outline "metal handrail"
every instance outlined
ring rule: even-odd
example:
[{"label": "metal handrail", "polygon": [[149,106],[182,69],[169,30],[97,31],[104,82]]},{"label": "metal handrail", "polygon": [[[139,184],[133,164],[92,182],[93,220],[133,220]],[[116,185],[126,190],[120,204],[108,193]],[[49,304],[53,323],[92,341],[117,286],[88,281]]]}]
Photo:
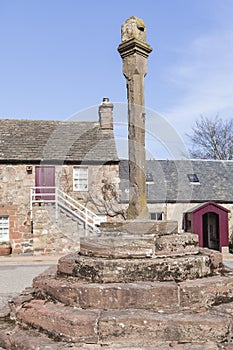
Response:
[{"label": "metal handrail", "polygon": [[[84,224],[86,230],[89,226],[92,230],[96,230],[100,222],[107,221],[102,218],[98,217],[95,213],[90,210],[66,193],[55,187],[32,187],[30,190],[30,205],[31,221],[32,219],[32,212],[33,204],[38,203],[54,203],[56,207],[56,221],[58,217],[58,207],[61,207],[71,213],[75,217],[82,221]],[[51,192],[40,192],[41,190],[47,190]]]}]

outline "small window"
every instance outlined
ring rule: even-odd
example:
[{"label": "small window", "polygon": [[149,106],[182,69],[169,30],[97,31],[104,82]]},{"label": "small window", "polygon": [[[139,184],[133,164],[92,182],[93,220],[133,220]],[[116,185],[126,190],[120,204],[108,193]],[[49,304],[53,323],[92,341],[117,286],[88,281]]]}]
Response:
[{"label": "small window", "polygon": [[5,216],[0,216],[0,242],[5,242],[9,241],[9,217]]},{"label": "small window", "polygon": [[199,183],[199,180],[197,175],[195,174],[188,174],[189,181],[192,183]]},{"label": "small window", "polygon": [[155,181],[153,179],[153,177],[152,173],[148,172],[146,174],[146,181],[147,183]]},{"label": "small window", "polygon": [[86,167],[76,167],[74,168],[73,169],[73,190],[76,191],[88,191],[88,168]]},{"label": "small window", "polygon": [[161,212],[156,212],[154,213],[150,213],[150,216],[151,220],[161,220],[159,221],[163,220],[163,213]]}]

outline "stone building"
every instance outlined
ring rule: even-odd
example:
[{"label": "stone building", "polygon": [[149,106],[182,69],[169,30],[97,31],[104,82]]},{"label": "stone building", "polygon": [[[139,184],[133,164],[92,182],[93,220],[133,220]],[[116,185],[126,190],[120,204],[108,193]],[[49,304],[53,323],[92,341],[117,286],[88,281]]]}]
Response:
[{"label": "stone building", "polygon": [[[38,120],[24,120],[2,119],[0,129],[0,241],[10,241],[13,254],[38,254],[69,251],[78,247],[78,234],[83,234],[84,224],[90,227],[92,218],[90,217],[82,219],[82,212],[86,211],[85,206],[91,210],[89,214],[94,216],[92,230],[95,224],[96,214],[101,214],[96,210],[95,199],[100,191],[104,181],[118,186],[119,172],[118,160],[113,133],[113,122],[112,117],[113,105],[105,98],[99,107],[99,121],[93,122]],[[104,209],[102,214],[106,215]]]},{"label": "stone building", "polygon": [[[232,175],[233,171],[233,161],[191,160],[147,160],[147,201],[151,219],[156,220],[178,220],[179,233],[185,230],[185,214],[193,212],[197,206],[203,205],[207,202],[212,202],[216,203],[215,207],[221,206],[228,214],[229,240],[232,241],[233,231],[233,179]],[[121,181],[120,186],[122,203],[128,203],[128,167],[126,159],[120,162],[120,175]],[[228,245],[224,249],[228,249]]]}]

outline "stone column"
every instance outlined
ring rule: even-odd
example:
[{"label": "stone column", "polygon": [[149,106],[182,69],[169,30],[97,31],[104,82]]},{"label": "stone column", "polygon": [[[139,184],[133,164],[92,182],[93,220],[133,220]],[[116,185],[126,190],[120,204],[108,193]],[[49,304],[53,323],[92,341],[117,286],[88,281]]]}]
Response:
[{"label": "stone column", "polygon": [[152,49],[146,42],[146,28],[143,20],[133,16],[126,20],[121,29],[122,42],[119,46],[118,49],[123,61],[123,73],[126,78],[127,82],[128,114],[128,137],[129,159],[129,171],[130,191],[129,196],[128,219],[148,219],[148,213],[146,195],[146,163],[145,140],[145,122],[144,89],[144,78],[147,72],[147,58]]}]

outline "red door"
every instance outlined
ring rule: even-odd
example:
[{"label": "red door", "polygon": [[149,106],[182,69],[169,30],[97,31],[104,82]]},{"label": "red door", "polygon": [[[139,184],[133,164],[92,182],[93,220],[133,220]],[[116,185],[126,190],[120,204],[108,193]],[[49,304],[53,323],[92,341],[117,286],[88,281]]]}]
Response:
[{"label": "red door", "polygon": [[53,166],[36,166],[35,177],[36,175],[35,182],[37,188],[35,193],[40,194],[38,199],[49,200],[54,200],[56,196],[52,195],[44,195],[43,197],[43,193],[50,194],[55,194],[55,167]]}]

